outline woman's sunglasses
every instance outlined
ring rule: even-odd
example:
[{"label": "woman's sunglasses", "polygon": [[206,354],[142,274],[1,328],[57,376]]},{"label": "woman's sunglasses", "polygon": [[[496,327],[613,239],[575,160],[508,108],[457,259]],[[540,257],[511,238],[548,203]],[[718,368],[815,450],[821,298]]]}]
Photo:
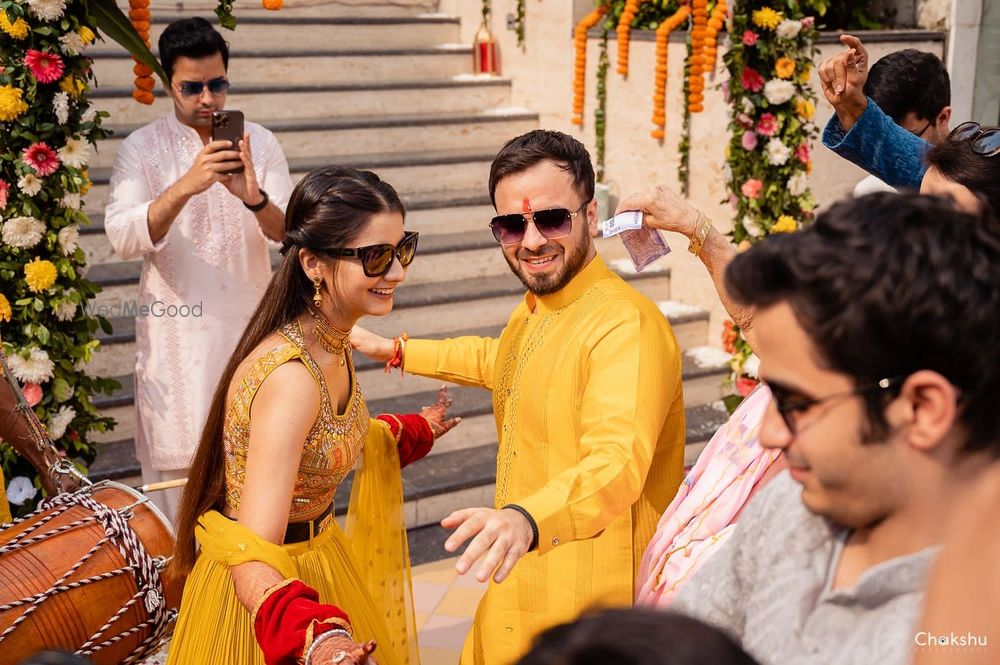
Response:
[{"label": "woman's sunglasses", "polygon": [[[556,239],[568,236],[571,232],[573,218],[583,210],[589,202],[585,202],[577,210],[572,212],[564,208],[558,208],[535,211],[531,213],[531,220],[540,234],[547,239]],[[490,227],[496,240],[505,245],[519,244],[523,241],[529,220],[527,215],[519,213],[495,216],[490,223]]]},{"label": "woman's sunglasses", "polygon": [[220,95],[226,93],[230,88],[230,82],[225,78],[221,77],[208,81],[207,83],[199,81],[183,81],[178,84],[178,90],[180,94],[186,97],[192,97],[201,96],[206,86],[212,95]]},{"label": "woman's sunglasses", "polygon": [[971,147],[974,153],[987,157],[993,157],[1000,154],[1000,127],[988,127],[984,128],[977,122],[970,121],[961,124],[949,133],[948,139],[952,141],[971,141]]},{"label": "woman's sunglasses", "polygon": [[415,256],[418,240],[418,232],[406,232],[399,244],[394,246],[387,243],[354,248],[339,248],[324,250],[324,253],[332,257],[343,258],[356,258],[360,260],[364,273],[368,277],[381,277],[388,273],[391,268],[394,257],[398,259],[401,266],[405,268],[411,264]]}]

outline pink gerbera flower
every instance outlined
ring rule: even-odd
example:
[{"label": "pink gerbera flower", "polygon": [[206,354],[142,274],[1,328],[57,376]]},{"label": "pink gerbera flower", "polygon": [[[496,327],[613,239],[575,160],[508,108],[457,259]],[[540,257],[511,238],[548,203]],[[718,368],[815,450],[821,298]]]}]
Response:
[{"label": "pink gerbera flower", "polygon": [[749,29],[744,32],[742,39],[742,43],[746,46],[750,47],[755,45],[758,40],[758,35]]},{"label": "pink gerbera flower", "polygon": [[763,136],[772,137],[777,131],[777,117],[770,113],[764,113],[759,120],[757,126],[757,133]]},{"label": "pink gerbera flower", "polygon": [[60,160],[56,152],[43,142],[40,142],[27,147],[22,154],[23,161],[34,169],[37,174],[42,177],[50,175],[56,171],[60,165]]},{"label": "pink gerbera flower", "polygon": [[3,210],[6,206],[8,201],[9,185],[6,181],[0,179],[0,210]]},{"label": "pink gerbera flower", "polygon": [[803,143],[795,150],[795,155],[798,160],[804,164],[808,163],[810,159],[810,152],[808,143]]},{"label": "pink gerbera flower", "polygon": [[757,71],[750,67],[745,67],[742,74],[741,81],[741,87],[744,89],[755,93],[760,91],[764,85],[764,79]]},{"label": "pink gerbera flower", "polygon": [[51,83],[59,80],[64,72],[64,65],[60,56],[56,54],[33,49],[29,49],[25,54],[24,62],[36,80],[42,83]]}]

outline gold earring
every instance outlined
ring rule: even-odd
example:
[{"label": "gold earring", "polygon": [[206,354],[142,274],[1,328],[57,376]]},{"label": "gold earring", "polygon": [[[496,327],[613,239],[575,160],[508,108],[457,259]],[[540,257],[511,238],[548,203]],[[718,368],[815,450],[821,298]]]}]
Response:
[{"label": "gold earring", "polygon": [[321,286],[322,280],[318,275],[312,278],[313,283],[315,288],[315,292],[313,298],[313,303],[316,308],[320,308],[322,301],[321,290]]}]

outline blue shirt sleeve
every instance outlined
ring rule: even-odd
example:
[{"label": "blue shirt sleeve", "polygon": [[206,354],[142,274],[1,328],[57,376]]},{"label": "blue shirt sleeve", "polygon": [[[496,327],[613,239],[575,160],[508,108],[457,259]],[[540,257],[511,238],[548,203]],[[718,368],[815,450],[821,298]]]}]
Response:
[{"label": "blue shirt sleeve", "polygon": [[898,125],[869,98],[867,107],[852,128],[845,133],[835,113],[831,118],[824,129],[822,141],[826,147],[892,186],[899,188],[919,188],[926,167],[923,157],[931,144]]}]

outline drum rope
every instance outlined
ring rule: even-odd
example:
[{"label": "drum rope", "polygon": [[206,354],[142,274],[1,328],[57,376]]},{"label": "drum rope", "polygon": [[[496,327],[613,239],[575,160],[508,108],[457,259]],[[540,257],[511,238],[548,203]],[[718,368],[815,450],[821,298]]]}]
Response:
[{"label": "drum rope", "polygon": [[[118,510],[108,507],[89,496],[89,491],[57,495],[44,500],[34,513],[14,522],[16,524],[47,510],[54,511],[26,530],[0,549],[0,555],[18,549],[56,534],[93,522],[100,522],[106,535],[96,543],[47,590],[31,597],[0,606],[0,612],[30,603],[30,607],[0,634],[0,644],[21,623],[26,619],[50,596],[132,570],[138,591],[76,651],[77,655],[88,656],[145,628],[150,627],[150,634],[120,662],[124,664],[136,662],[148,652],[148,648],[160,643],[176,613],[167,609],[160,572],[167,562],[163,557],[151,557],[128,522],[132,515],[131,507],[127,510]],[[119,569],[81,580],[66,582],[74,573],[109,541],[115,545],[127,564]],[[149,617],[146,621],[100,642],[96,643],[112,625],[141,599]],[[34,537],[24,538],[74,505],[83,505],[94,514]]]}]

